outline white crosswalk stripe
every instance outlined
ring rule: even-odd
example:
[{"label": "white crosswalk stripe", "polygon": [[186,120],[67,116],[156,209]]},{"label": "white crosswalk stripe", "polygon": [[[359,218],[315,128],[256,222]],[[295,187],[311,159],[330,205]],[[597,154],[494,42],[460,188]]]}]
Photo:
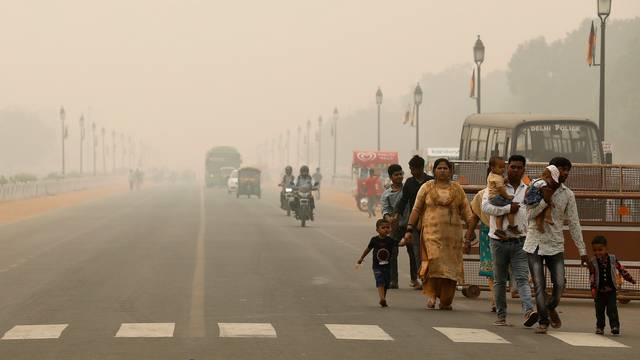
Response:
[{"label": "white crosswalk stripe", "polygon": [[554,332],[548,332],[549,335],[558,339],[570,345],[574,346],[597,347],[612,347],[627,348],[628,346],[613,340],[605,336],[592,333],[564,332]]},{"label": "white crosswalk stripe", "polygon": [[339,324],[325,324],[328,330],[333,334],[336,339],[345,340],[378,340],[387,341],[394,339],[386,333],[383,329],[376,325],[361,325]]},{"label": "white crosswalk stripe", "polygon": [[68,324],[53,324],[49,325],[21,325],[15,326],[4,334],[1,340],[16,340],[39,339],[56,339],[60,337],[63,331],[67,328]]},{"label": "white crosswalk stripe", "polygon": [[115,337],[126,338],[135,338],[140,337],[145,338],[168,337],[173,337],[175,325],[175,323],[122,323]]},{"label": "white crosswalk stripe", "polygon": [[271,324],[267,323],[218,323],[219,331],[219,337],[248,338],[276,338],[277,336],[275,329]]},{"label": "white crosswalk stripe", "polygon": [[482,343],[505,344],[510,344],[510,342],[494,333],[484,329],[463,328],[443,327],[435,327],[432,328],[440,332],[454,342],[473,343]]}]

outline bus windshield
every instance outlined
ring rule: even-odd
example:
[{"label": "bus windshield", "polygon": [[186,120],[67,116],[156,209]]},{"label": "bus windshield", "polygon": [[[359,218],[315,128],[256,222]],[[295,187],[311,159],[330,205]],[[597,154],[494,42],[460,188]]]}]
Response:
[{"label": "bus windshield", "polygon": [[599,143],[595,124],[583,122],[546,122],[532,122],[521,125],[517,128],[514,135],[516,153],[524,155],[529,161],[538,162],[545,162],[554,157],[560,155],[568,158],[577,163],[601,163],[602,161],[599,149]]}]

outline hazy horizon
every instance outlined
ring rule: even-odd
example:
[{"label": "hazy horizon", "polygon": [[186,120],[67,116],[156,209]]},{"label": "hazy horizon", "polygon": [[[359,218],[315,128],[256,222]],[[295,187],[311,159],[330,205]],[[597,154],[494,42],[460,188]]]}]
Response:
[{"label": "hazy horizon", "polygon": [[[412,0],[392,3],[379,1],[346,1],[304,2],[291,0],[266,2],[178,1],[91,1],[67,0],[6,3],[0,29],[0,41],[4,44],[0,70],[2,80],[0,109],[19,109],[34,114],[52,127],[54,144],[58,144],[59,106],[65,106],[69,128],[69,157],[76,157],[79,115],[83,113],[110,131],[126,132],[153,149],[157,162],[173,167],[199,168],[206,149],[216,145],[238,145],[249,162],[255,161],[254,145],[280,134],[312,120],[315,128],[319,114],[328,119],[335,106],[344,116],[373,106],[375,91],[380,85],[387,101],[398,101],[424,74],[441,72],[456,64],[472,63],[472,47],[479,33],[487,49],[482,75],[504,69],[520,43],[542,36],[549,42],[562,38],[588,18],[596,19],[596,0],[570,0],[510,1],[502,0],[444,2]],[[640,17],[640,0],[614,0],[610,21]],[[46,164],[38,165],[43,173],[59,169],[56,152]],[[69,160],[70,169],[78,167],[76,160]]]}]

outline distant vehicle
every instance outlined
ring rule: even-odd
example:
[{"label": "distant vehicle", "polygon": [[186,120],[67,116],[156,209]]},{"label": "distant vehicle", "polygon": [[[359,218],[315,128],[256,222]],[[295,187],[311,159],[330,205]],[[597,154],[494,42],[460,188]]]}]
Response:
[{"label": "distant vehicle", "polygon": [[[359,210],[366,212],[368,205],[368,200],[366,194],[366,188],[365,183],[368,176],[369,178],[369,169],[374,169],[376,175],[381,177],[381,180],[384,184],[388,166],[395,163],[398,164],[398,152],[362,151],[353,151],[352,166],[352,176],[356,177],[355,201]],[[379,197],[382,193],[381,191],[378,195]]]},{"label": "distant vehicle", "polygon": [[205,180],[207,187],[217,186],[224,187],[227,183],[227,178],[233,169],[239,168],[242,162],[241,155],[236,148],[227,146],[219,146],[211,149],[207,152],[205,162]]},{"label": "distant vehicle", "polygon": [[600,164],[604,162],[601,142],[597,125],[588,119],[575,116],[568,116],[504,113],[471,114],[464,122],[460,139],[460,160],[483,161],[488,161],[490,157],[496,155],[507,158],[512,154],[521,154],[531,162],[546,162],[555,156],[561,154],[576,163],[585,163]]},{"label": "distant vehicle", "polygon": [[256,195],[259,198],[261,198],[261,172],[259,169],[251,167],[244,167],[238,170],[238,186],[236,194],[238,198],[242,195],[247,195],[248,199],[252,195]]},{"label": "distant vehicle", "polygon": [[232,192],[236,192],[238,188],[238,170],[233,170],[230,174],[227,181],[227,190],[230,195]]}]

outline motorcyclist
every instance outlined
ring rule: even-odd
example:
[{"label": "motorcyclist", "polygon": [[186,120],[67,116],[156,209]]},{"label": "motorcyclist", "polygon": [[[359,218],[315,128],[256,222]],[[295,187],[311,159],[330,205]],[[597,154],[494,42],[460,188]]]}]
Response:
[{"label": "motorcyclist", "polygon": [[[309,175],[309,166],[303,165],[300,169],[298,177],[296,183],[296,188],[299,192],[302,189],[306,191],[310,192],[310,202],[311,214],[310,218],[313,222],[314,217],[313,212],[314,212],[315,204],[313,196],[311,192],[314,186],[314,182],[313,178]],[[296,211],[298,209],[299,201],[296,197],[295,207]]]},{"label": "motorcyclist", "polygon": [[282,209],[286,209],[285,204],[285,191],[286,187],[293,187],[293,186],[295,182],[295,177],[292,172],[293,171],[291,166],[286,166],[285,169],[285,173],[280,184],[279,185],[282,189],[280,195],[281,207]]}]

